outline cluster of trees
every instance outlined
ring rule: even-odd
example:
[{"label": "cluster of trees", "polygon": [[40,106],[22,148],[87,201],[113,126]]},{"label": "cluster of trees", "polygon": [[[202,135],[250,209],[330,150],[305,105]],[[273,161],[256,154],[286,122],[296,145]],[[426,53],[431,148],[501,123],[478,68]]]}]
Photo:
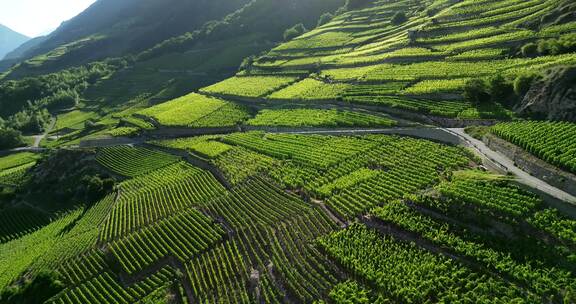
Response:
[{"label": "cluster of trees", "polygon": [[22,136],[22,133],[16,130],[10,129],[4,129],[0,128],[0,150],[12,149],[13,148],[19,147],[24,145],[24,140]]},{"label": "cluster of trees", "polygon": [[5,120],[0,117],[0,128],[7,129],[13,129],[21,131],[26,133],[33,134],[37,134],[45,131],[45,127],[49,122],[51,117],[49,112],[45,109],[34,109],[33,107],[29,107],[29,108],[19,112],[9,117]]},{"label": "cluster of trees", "polygon": [[21,286],[13,286],[5,289],[0,295],[0,304],[8,303],[31,304],[39,304],[43,303],[61,291],[66,287],[55,272],[44,271],[40,273],[34,278],[30,280],[26,280]]},{"label": "cluster of trees", "polygon": [[100,79],[129,64],[126,59],[110,59],[104,62],[93,63],[86,66],[65,70],[55,73],[34,77],[29,77],[18,80],[5,81],[0,84],[0,128],[9,128],[29,133],[36,133],[43,132],[50,119],[49,111],[74,107],[79,103],[81,93],[89,86],[95,83]]},{"label": "cluster of trees", "polygon": [[547,39],[541,40],[536,43],[532,42],[525,45],[521,48],[521,52],[523,56],[531,58],[539,56],[550,55],[556,55],[568,53],[576,51],[576,34],[574,33],[563,35],[556,39]]},{"label": "cluster of trees", "polygon": [[467,82],[465,86],[463,95],[465,99],[477,105],[484,104],[491,102],[497,102],[506,106],[511,106],[515,104],[517,100],[522,98],[528,91],[535,80],[540,77],[536,74],[522,74],[514,78],[507,78],[501,75],[497,75],[487,79],[472,79]]},{"label": "cluster of trees", "polygon": [[96,202],[102,198],[107,194],[113,191],[116,182],[114,178],[108,176],[96,175],[91,176],[89,175],[82,176],[80,191],[85,197],[88,202]]}]

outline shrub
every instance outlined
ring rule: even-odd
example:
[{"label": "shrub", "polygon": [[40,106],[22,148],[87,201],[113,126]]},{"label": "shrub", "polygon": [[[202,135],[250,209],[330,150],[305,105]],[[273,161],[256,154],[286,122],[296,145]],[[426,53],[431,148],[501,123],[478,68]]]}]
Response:
[{"label": "shrub", "polygon": [[502,104],[511,104],[510,98],[514,91],[513,86],[511,82],[507,81],[507,79],[501,75],[497,75],[489,79],[489,85],[490,93],[492,101],[501,103]]},{"label": "shrub", "polygon": [[522,56],[525,57],[529,58],[536,57],[538,54],[538,45],[535,43],[529,43],[525,45],[521,48],[521,50]]},{"label": "shrub", "polygon": [[329,12],[325,13],[319,18],[317,26],[319,27],[325,24],[326,24],[331,21],[334,16],[330,13]]},{"label": "shrub", "polygon": [[517,76],[515,80],[513,85],[515,94],[519,96],[523,96],[527,93],[536,77],[536,75],[532,74],[523,74],[518,76]]},{"label": "shrub", "polygon": [[288,29],[284,32],[284,40],[287,41],[295,38],[303,34],[307,31],[305,27],[302,23],[300,23]]},{"label": "shrub", "polygon": [[33,280],[29,280],[24,283],[22,287],[12,287],[4,290],[0,296],[0,303],[38,304],[43,303],[59,292],[64,289],[65,285],[61,282],[56,273],[52,272],[40,272]]},{"label": "shrub", "polygon": [[22,136],[21,132],[15,130],[9,129],[0,129],[0,150],[10,149],[22,146],[24,145],[24,140]]},{"label": "shrub", "polygon": [[404,12],[398,12],[394,14],[391,20],[391,23],[394,25],[399,25],[407,21],[408,19]]},{"label": "shrub", "polygon": [[489,88],[485,81],[481,79],[471,79],[465,84],[464,91],[464,98],[469,101],[475,104],[479,104],[488,102],[492,98],[489,92]]}]

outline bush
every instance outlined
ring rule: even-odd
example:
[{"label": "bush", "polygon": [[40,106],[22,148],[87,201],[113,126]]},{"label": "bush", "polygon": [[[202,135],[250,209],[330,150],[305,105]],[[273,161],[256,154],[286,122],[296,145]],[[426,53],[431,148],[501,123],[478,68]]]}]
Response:
[{"label": "bush", "polygon": [[21,132],[15,130],[9,129],[0,129],[0,150],[4,150],[9,149],[20,147],[25,145]]},{"label": "bush", "polygon": [[114,189],[115,181],[113,178],[97,176],[90,176],[86,175],[82,177],[82,190],[84,193],[86,199],[91,202],[95,202],[99,200]]},{"label": "bush", "polygon": [[525,95],[529,90],[533,82],[536,78],[536,75],[532,74],[522,74],[524,75],[520,75],[515,79],[513,87],[514,87],[514,91],[516,95],[521,97]]},{"label": "bush", "polygon": [[300,23],[288,29],[284,32],[284,40],[287,41],[288,41],[297,37],[303,34],[307,31],[305,27],[302,23]]},{"label": "bush", "polygon": [[507,81],[507,79],[501,75],[497,75],[489,79],[489,89],[492,101],[497,102],[504,104],[511,105],[511,96],[514,92],[513,86],[511,82]]},{"label": "bush", "polygon": [[53,96],[49,97],[44,100],[45,104],[51,109],[58,109],[71,108],[77,106],[80,98],[78,93],[73,90],[61,90],[56,92]]},{"label": "bush", "polygon": [[330,13],[327,12],[322,15],[321,16],[318,21],[317,26],[318,27],[322,26],[322,25],[326,24],[332,20],[334,16]]},{"label": "bush", "polygon": [[398,12],[394,14],[391,20],[391,23],[394,25],[399,25],[407,21],[408,19],[404,12]]},{"label": "bush", "polygon": [[464,98],[468,101],[474,104],[479,104],[488,102],[492,98],[489,92],[489,88],[485,81],[481,79],[471,79],[465,84],[464,91]]},{"label": "bush", "polygon": [[572,33],[573,34],[567,34],[562,36],[557,39],[540,40],[537,46],[537,50],[540,55],[556,55],[568,53],[576,51],[576,34]]},{"label": "bush", "polygon": [[4,290],[0,296],[0,303],[37,304],[43,303],[64,289],[65,285],[60,280],[56,273],[52,272],[41,272],[32,280],[26,281],[22,287],[12,287]]},{"label": "bush", "polygon": [[240,71],[245,71],[249,73],[252,69],[256,59],[254,55],[244,58],[239,68]]},{"label": "bush", "polygon": [[523,57],[532,58],[537,56],[539,52],[538,51],[538,45],[534,43],[528,43],[521,48],[521,52]]}]

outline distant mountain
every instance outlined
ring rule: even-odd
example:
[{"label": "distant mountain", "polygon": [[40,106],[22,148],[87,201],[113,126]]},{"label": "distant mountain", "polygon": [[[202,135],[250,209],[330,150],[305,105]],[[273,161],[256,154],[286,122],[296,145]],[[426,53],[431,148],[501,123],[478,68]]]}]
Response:
[{"label": "distant mountain", "polygon": [[0,61],[7,54],[11,51],[15,49],[30,39],[30,38],[26,36],[14,31],[6,26],[0,24]]},{"label": "distant mountain", "polygon": [[43,42],[49,37],[45,36],[41,36],[39,37],[33,38],[23,43],[19,46],[6,54],[3,60],[15,60],[24,56],[25,53],[34,48]]},{"label": "distant mountain", "polygon": [[21,56],[24,60],[47,53],[61,46],[68,46],[68,51],[76,51],[70,60],[77,64],[108,57],[121,56],[130,52],[139,52],[169,38],[192,30],[210,20],[219,19],[240,8],[251,0],[197,0],[193,1],[171,0],[98,0],[82,13],[70,20],[65,22],[42,42],[24,51]]}]

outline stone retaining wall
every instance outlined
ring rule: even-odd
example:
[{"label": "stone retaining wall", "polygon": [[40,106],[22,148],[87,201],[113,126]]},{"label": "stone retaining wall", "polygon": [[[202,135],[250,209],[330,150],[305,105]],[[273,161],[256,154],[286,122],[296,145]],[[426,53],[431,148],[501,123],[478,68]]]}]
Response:
[{"label": "stone retaining wall", "polygon": [[516,166],[528,173],[564,191],[573,195],[576,195],[576,175],[562,170],[534,156],[523,149],[492,134],[489,134],[484,137],[484,141],[488,147],[506,156],[514,161]]}]

